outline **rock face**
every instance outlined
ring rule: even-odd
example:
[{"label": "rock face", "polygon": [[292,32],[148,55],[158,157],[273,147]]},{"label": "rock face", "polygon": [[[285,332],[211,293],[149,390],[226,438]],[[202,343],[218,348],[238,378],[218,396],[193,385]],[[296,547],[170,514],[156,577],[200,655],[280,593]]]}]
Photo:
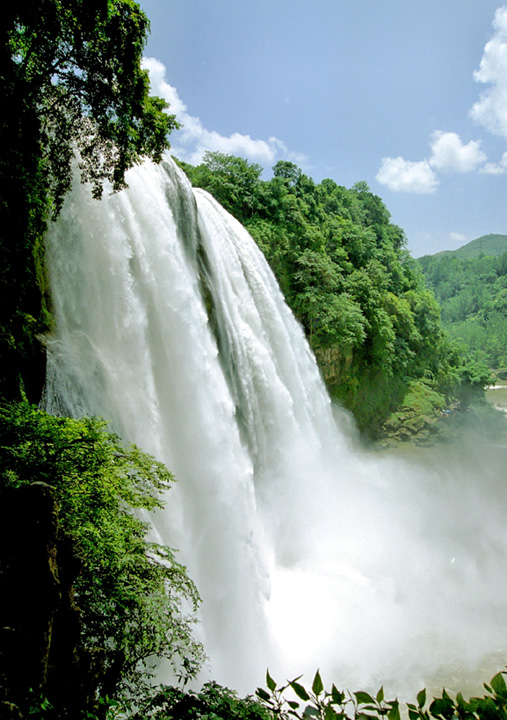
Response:
[{"label": "rock face", "polygon": [[37,482],[14,489],[5,489],[0,494],[0,719],[28,717],[29,709],[43,698],[51,704],[43,715],[48,718],[78,718],[84,710],[96,711],[96,677],[89,658],[80,649],[80,613],[74,602],[73,584],[80,571],[80,564],[71,542],[61,531],[58,518],[58,508],[51,486]]}]

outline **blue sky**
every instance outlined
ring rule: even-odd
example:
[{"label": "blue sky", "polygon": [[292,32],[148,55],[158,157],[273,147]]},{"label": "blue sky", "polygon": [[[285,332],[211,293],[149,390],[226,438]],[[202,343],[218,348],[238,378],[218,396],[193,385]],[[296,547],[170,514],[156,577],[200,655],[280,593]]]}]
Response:
[{"label": "blue sky", "polygon": [[414,256],[456,248],[477,237],[491,232],[507,234],[507,6],[491,0],[426,0],[420,3],[401,0],[164,0],[140,0],[151,22],[151,34],[145,53],[154,92],[165,96],[185,127],[170,137],[175,155],[196,164],[206,149],[239,155],[265,166],[267,179],[276,160],[287,159],[297,163],[316,182],[328,177],[347,187],[362,179],[383,199],[395,222],[405,230],[409,248]]}]

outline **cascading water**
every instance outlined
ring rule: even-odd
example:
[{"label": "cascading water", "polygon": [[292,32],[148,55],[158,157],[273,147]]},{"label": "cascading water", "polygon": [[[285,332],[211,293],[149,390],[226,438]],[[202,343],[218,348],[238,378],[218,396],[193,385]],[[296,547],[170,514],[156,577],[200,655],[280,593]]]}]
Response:
[{"label": "cascading water", "polygon": [[45,401],[48,411],[72,415],[95,414],[105,417],[115,431],[165,462],[180,480],[167,497],[167,509],[153,518],[154,530],[162,541],[177,548],[203,598],[199,631],[210,659],[209,677],[248,693],[263,681],[266,666],[279,680],[321,668],[326,678],[338,685],[377,689],[382,682],[393,692],[414,691],[434,680],[440,683],[474,674],[488,656],[493,664],[483,672],[498,671],[505,661],[507,630],[502,620],[507,608],[507,553],[505,447],[489,447],[485,465],[477,448],[469,444],[454,452],[435,452],[407,461],[384,454],[366,454],[355,445],[353,427],[346,413],[332,408],[301,330],[288,310],[266,262],[247,232],[206,193],[192,190],[170,159],[158,167],[147,164],[129,172],[129,190],[96,202],[86,187],[76,184],[46,241],[56,329],[48,342],[48,368]]}]

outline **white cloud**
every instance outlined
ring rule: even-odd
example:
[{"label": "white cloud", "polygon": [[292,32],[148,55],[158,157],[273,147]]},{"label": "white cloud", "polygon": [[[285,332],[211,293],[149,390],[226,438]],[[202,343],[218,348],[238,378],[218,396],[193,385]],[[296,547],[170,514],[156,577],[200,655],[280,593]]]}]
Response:
[{"label": "white cloud", "polygon": [[507,5],[497,9],[493,23],[494,33],[492,38],[485,46],[479,69],[474,72],[474,79],[478,82],[492,85],[482,93],[479,100],[474,104],[470,112],[472,118],[481,124],[493,133],[507,137]]},{"label": "white cloud", "polygon": [[474,141],[464,144],[458,134],[451,132],[436,131],[432,134],[430,143],[431,153],[430,158],[419,161],[408,161],[399,155],[397,158],[383,157],[381,167],[376,177],[377,181],[395,191],[425,194],[433,193],[437,189],[439,182],[437,172],[458,173],[465,173],[473,171],[487,160],[485,153],[481,150],[479,141]]},{"label": "white cloud", "polygon": [[461,247],[462,244],[466,243],[467,239],[467,238],[464,234],[456,232],[450,232],[449,235],[449,239],[455,247]]},{"label": "white cloud", "polygon": [[387,157],[382,159],[382,163],[379,171],[376,177],[376,180],[390,189],[396,191],[424,194],[428,194],[435,191],[439,182],[435,173],[426,159],[421,161],[415,162],[408,161],[400,156],[396,158]]},{"label": "white cloud", "polygon": [[[489,162],[481,147],[481,142],[473,140],[465,144],[457,133],[438,130],[431,135],[430,144],[431,151],[429,158],[416,162],[408,162],[401,157],[393,158],[384,158],[376,179],[393,190],[420,193],[433,193],[439,184],[439,175],[445,173],[466,173],[477,171],[482,174],[497,175],[507,174],[507,151],[503,155],[499,162]],[[479,68],[474,73],[474,79],[478,82],[488,85],[470,111],[470,116],[489,131],[507,138],[507,4],[496,10],[493,25],[493,35],[485,45]]]},{"label": "white cloud", "polygon": [[468,173],[474,170],[487,159],[485,153],[481,150],[479,141],[470,141],[467,145],[463,144],[458,134],[453,132],[435,131],[432,135],[432,141],[430,145],[432,152],[429,162],[432,168],[444,172]]},{"label": "white cloud", "polygon": [[480,172],[486,174],[498,175],[507,173],[507,152],[504,152],[501,159],[499,163],[487,163],[481,168]]},{"label": "white cloud", "polygon": [[265,166],[271,166],[279,159],[286,159],[301,165],[305,164],[307,158],[303,155],[289,152],[283,141],[275,137],[271,137],[266,140],[254,139],[249,135],[244,135],[237,132],[227,136],[206,128],[198,117],[190,115],[187,111],[187,107],[180,98],[176,89],[165,80],[166,68],[160,61],[154,58],[143,58],[143,67],[148,70],[150,76],[151,92],[165,99],[170,105],[169,112],[176,115],[178,122],[182,125],[182,129],[174,132],[171,136],[172,153],[180,159],[193,164],[200,163],[206,151],[216,151],[227,154],[237,155]]}]

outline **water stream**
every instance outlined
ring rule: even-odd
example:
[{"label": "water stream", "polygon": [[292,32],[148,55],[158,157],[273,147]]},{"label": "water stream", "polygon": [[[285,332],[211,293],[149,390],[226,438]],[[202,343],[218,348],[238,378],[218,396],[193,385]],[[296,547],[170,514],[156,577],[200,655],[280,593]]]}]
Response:
[{"label": "water stream", "polygon": [[505,664],[507,645],[507,526],[506,447],[468,441],[452,447],[417,451],[410,458],[361,450],[350,416],[331,405],[304,336],[285,303],[264,258],[247,232],[204,191],[193,191],[169,158],[160,168],[146,164],[128,174],[129,190],[95,202],[86,187],[76,184],[48,238],[48,262],[56,323],[49,341],[46,404],[49,411],[71,415],[96,414],[106,417],[115,431],[165,462],[180,480],[167,496],[167,509],[154,518],[154,531],[162,541],[177,548],[203,598],[199,634],[211,659],[202,675],[249,693],[262,683],[267,666],[279,680],[320,669],[326,680],[340,686],[376,690],[382,683],[391,694],[416,692],[425,685],[457,684],[475,689]]}]

